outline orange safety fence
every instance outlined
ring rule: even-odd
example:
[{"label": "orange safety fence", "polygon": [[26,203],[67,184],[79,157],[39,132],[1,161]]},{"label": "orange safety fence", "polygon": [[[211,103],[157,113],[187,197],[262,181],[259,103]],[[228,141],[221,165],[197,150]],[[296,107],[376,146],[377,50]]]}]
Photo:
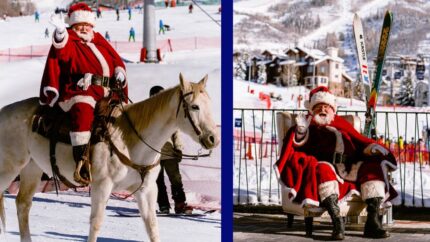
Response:
[{"label": "orange safety fence", "polygon": [[[191,38],[165,39],[157,41],[157,49],[159,49],[163,52],[169,52],[189,50],[204,49],[213,49],[221,47],[221,41],[220,37],[193,37]],[[11,48],[0,50],[0,62],[8,62],[15,61],[26,60],[34,58],[47,56],[51,45],[32,45],[24,47],[16,48]],[[111,44],[118,53],[140,53],[142,46],[141,42],[113,41],[112,40]]]}]

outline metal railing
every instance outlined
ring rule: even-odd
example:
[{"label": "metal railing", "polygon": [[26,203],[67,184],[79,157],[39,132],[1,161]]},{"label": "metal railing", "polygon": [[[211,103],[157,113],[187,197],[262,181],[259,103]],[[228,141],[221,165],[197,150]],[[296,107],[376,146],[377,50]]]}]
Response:
[{"label": "metal railing", "polygon": [[[293,113],[306,110],[290,109],[242,109],[234,108],[234,145],[233,149],[234,189],[234,204],[281,204],[280,187],[273,166],[280,155],[276,122],[276,113],[286,111]],[[386,146],[397,157],[398,169],[391,175],[391,182],[399,193],[399,197],[392,202],[397,205],[420,207],[430,207],[430,160],[429,152],[430,142],[429,138],[430,134],[430,113],[426,112],[391,111],[377,111],[376,116],[376,121],[378,142]],[[352,114],[358,116],[361,121],[361,132],[364,127],[364,111],[350,111],[338,110],[338,115]]]}]

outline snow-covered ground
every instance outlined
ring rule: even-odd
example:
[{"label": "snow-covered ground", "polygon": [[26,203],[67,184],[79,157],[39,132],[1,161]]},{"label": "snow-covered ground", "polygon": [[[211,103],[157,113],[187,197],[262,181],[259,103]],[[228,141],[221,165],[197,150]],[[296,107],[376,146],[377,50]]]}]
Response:
[{"label": "snow-covered ground", "polygon": [[[167,88],[179,84],[179,75],[181,71],[186,79],[196,82],[208,74],[207,88],[211,97],[213,117],[221,129],[221,48],[192,49],[165,53],[163,62],[159,64],[127,64],[130,98],[135,102],[149,97],[149,88],[154,85],[160,85]],[[30,216],[30,226],[34,241],[85,241],[89,228],[89,207],[90,201],[86,193],[63,192],[57,197],[54,193],[36,194]],[[207,207],[221,209],[221,144],[212,153],[211,157],[193,161],[182,161],[180,167],[188,203]],[[0,107],[33,96],[38,96],[40,82],[45,63],[46,56],[27,60],[1,63],[0,68],[0,83],[4,84],[0,91]],[[56,6],[63,6],[68,1],[37,0],[41,13],[40,23],[34,23],[34,16],[28,16],[13,18],[0,22],[0,50],[35,45],[50,45],[50,39],[44,39],[43,32],[47,26],[52,33],[53,28],[47,21]],[[161,241],[221,241],[221,215],[219,211],[202,218],[189,217],[185,218],[159,217]],[[200,37],[221,38],[221,28],[197,8],[189,15],[187,7],[156,9],[157,27],[159,18],[173,27],[173,31],[167,31],[165,35],[157,35],[157,39],[169,38],[178,39]],[[110,199],[99,241],[148,241],[141,218],[128,218],[115,216],[114,210],[136,208],[135,202]],[[136,41],[142,41],[142,15],[133,9],[133,18],[129,22],[126,11],[121,11],[121,21],[116,21],[114,11],[104,11],[102,19],[98,20],[95,29],[103,34],[106,30],[110,33],[112,40],[127,40],[128,30],[132,25],[136,30]],[[0,241],[20,241],[13,195],[8,195],[6,199],[6,211],[7,215],[6,238],[0,236]],[[183,136],[186,145],[184,153],[197,153],[200,147],[188,138]],[[219,20],[218,5],[210,6],[202,6],[214,18]],[[170,192],[169,184],[167,181],[168,191]]]}]

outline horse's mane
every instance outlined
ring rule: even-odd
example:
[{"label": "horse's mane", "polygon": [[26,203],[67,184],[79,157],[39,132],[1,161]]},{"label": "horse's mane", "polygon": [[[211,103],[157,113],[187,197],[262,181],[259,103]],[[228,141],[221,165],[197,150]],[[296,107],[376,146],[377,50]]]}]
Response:
[{"label": "horse's mane", "polygon": [[[142,101],[132,104],[126,105],[124,111],[126,114],[132,121],[134,128],[139,132],[143,130],[149,126],[154,120],[158,113],[166,113],[167,109],[170,108],[169,105],[172,98],[176,98],[179,106],[180,85],[167,89],[154,96]],[[121,129],[123,134],[123,139],[133,142],[137,141],[137,137],[134,135],[126,137],[124,135],[126,133],[132,133],[131,127],[129,123],[125,119],[124,115],[121,115],[120,119],[122,119],[120,122]],[[191,90],[187,90],[188,92],[192,92],[191,99],[194,100],[198,95],[207,94],[203,86],[196,83],[188,83]],[[171,118],[175,118],[176,113],[173,113]],[[176,106],[175,109],[176,112]]]},{"label": "horse's mane", "polygon": [[165,90],[156,95],[138,103],[132,104],[126,106],[125,111],[130,118],[133,122],[133,124],[137,130],[142,130],[146,128],[153,120],[157,113],[165,112],[169,105],[169,103],[174,96],[177,96],[179,102],[179,86],[171,88]]}]

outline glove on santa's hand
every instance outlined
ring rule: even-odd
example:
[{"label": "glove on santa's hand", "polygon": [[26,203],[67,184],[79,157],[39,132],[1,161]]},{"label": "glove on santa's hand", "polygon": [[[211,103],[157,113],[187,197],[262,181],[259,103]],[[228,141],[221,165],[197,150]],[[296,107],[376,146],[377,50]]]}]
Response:
[{"label": "glove on santa's hand", "polygon": [[55,38],[60,41],[64,38],[66,27],[66,25],[63,14],[61,13],[59,14],[55,14],[51,15],[49,22],[56,28],[55,33]]},{"label": "glove on santa's hand", "polygon": [[370,144],[365,148],[363,152],[364,154],[369,156],[374,155],[388,155],[389,151],[384,147],[376,143],[371,143],[373,144]]},{"label": "glove on santa's hand", "polygon": [[119,71],[115,74],[115,79],[121,83],[122,84],[124,83],[125,79],[125,74],[124,76],[123,72]]},{"label": "glove on santa's hand", "polygon": [[306,133],[312,118],[310,115],[307,119],[306,116],[307,115],[303,112],[302,112],[297,115],[295,120],[296,120],[297,127],[296,131],[297,133],[302,135]]},{"label": "glove on santa's hand", "polygon": [[91,81],[92,77],[93,74],[89,73],[86,73],[83,78],[80,79],[77,83],[77,85],[83,89],[83,90],[87,90],[90,85],[91,85]]}]

